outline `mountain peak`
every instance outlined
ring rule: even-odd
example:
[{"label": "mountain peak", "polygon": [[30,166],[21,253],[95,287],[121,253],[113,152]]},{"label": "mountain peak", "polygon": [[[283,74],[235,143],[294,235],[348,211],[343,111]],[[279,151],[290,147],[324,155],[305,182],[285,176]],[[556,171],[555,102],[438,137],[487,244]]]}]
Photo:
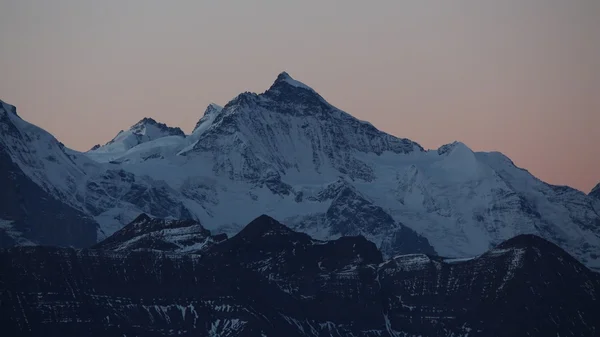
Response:
[{"label": "mountain peak", "polygon": [[287,227],[271,217],[267,215],[263,214],[252,221],[237,235],[244,236],[254,238],[266,235],[278,233],[279,234],[286,234],[293,233],[293,231]]},{"label": "mountain peak", "polygon": [[210,103],[207,107],[206,111],[205,109],[205,114],[209,111],[218,111],[222,109],[223,107],[219,105],[214,103]]},{"label": "mountain peak", "polygon": [[145,134],[148,126],[151,126],[169,135],[178,136],[185,136],[184,132],[178,127],[170,127],[163,123],[158,122],[152,118],[145,117],[131,127],[130,130],[137,134]]},{"label": "mountain peak", "polygon": [[222,240],[224,236],[213,237],[209,230],[205,229],[200,223],[194,220],[170,220],[157,218],[153,218],[142,212],[138,217],[103,241],[95,245],[93,249],[101,249],[118,251],[121,250],[149,250],[189,252],[202,250],[217,242]]},{"label": "mountain peak", "polygon": [[138,125],[142,125],[147,124],[154,125],[159,124],[153,118],[147,117],[145,117],[138,122],[132,126],[132,128]]},{"label": "mountain peak", "polygon": [[95,146],[87,152],[90,153],[113,153],[109,156],[103,159],[110,158],[111,161],[117,153],[122,153],[140,144],[161,138],[171,136],[185,137],[185,133],[178,127],[170,127],[163,123],[158,122],[152,118],[146,117],[137,122],[126,131],[122,130],[111,140],[103,146],[99,147]]},{"label": "mountain peak", "polygon": [[559,247],[545,239],[533,234],[520,234],[505,241],[496,246],[496,250],[508,249],[517,248],[526,248],[544,246],[549,246],[557,248],[555,249],[560,249]]},{"label": "mountain peak", "polygon": [[439,155],[441,155],[449,153],[453,151],[454,149],[459,148],[468,149],[466,150],[471,151],[466,144],[463,143],[458,141],[454,141],[454,142],[440,146],[437,151]]},{"label": "mountain peak", "polygon": [[209,127],[212,121],[213,121],[217,114],[223,110],[223,107],[218,105],[214,103],[210,103],[205,110],[204,114],[201,118],[196,124],[193,130],[193,134],[194,133],[199,129],[204,130]]},{"label": "mountain peak", "polygon": [[284,71],[279,74],[273,84],[266,93],[284,93],[290,90],[301,89],[300,91],[308,91],[317,94],[312,88],[305,84],[291,77],[288,73]]}]

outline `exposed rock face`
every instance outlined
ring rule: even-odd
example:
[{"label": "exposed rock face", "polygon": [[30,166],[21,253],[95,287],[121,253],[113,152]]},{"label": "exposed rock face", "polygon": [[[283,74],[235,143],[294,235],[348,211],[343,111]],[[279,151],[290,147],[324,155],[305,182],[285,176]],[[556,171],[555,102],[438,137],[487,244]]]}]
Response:
[{"label": "exposed rock face", "polygon": [[[128,335],[159,336],[170,335],[193,336],[387,336],[547,336],[553,335],[594,336],[600,328],[599,277],[554,244],[533,235],[522,235],[507,241],[479,257],[468,260],[450,260],[421,254],[403,255],[384,261],[376,246],[362,237],[346,237],[330,242],[317,241],[302,233],[295,232],[269,217],[261,215],[232,238],[212,246],[200,254],[174,254],[152,251],[129,251],[78,250],[43,247],[17,247],[0,251],[0,268],[3,272],[0,287],[0,323],[4,334],[11,336],[119,336]],[[143,217],[137,222],[153,221]]]},{"label": "exposed rock face", "polygon": [[226,235],[222,235],[214,236],[199,223],[194,220],[175,220],[153,219],[145,214],[141,214],[135,220],[92,248],[97,249],[115,251],[144,251],[148,250],[183,253],[197,253],[206,250],[216,243],[227,239]]}]

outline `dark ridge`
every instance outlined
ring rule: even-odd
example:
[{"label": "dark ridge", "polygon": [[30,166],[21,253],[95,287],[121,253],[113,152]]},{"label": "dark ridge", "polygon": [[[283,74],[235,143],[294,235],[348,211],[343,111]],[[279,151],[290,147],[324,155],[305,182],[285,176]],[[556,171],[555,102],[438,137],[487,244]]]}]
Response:
[{"label": "dark ridge", "polygon": [[249,239],[253,239],[261,236],[267,233],[287,234],[291,234],[306,235],[302,233],[297,233],[292,230],[271,217],[267,215],[263,214],[252,221],[234,237],[243,237]]},{"label": "dark ridge", "polygon": [[261,215],[250,223],[235,236],[219,245],[215,246],[209,251],[215,254],[224,254],[233,259],[243,259],[247,262],[262,260],[266,254],[283,254],[287,256],[288,262],[294,265],[301,265],[314,260],[323,262],[329,268],[339,268],[353,263],[368,264],[377,264],[383,261],[382,255],[375,244],[362,236],[344,236],[332,241],[321,241],[315,240],[305,233],[296,232],[267,215]]},{"label": "dark ridge", "polygon": [[547,240],[535,235],[531,234],[522,234],[516,236],[501,243],[495,248],[498,249],[523,248],[539,247],[550,248],[556,250],[562,250],[561,248]]},{"label": "dark ridge", "polygon": [[[201,240],[211,236],[210,231],[201,226],[199,222],[190,219],[178,220],[168,220],[157,218],[150,218],[147,214],[142,213],[131,222],[104,240],[98,243],[91,248],[96,249],[116,249],[122,244],[134,238],[143,236],[166,229],[186,228],[192,226],[199,226],[195,235],[195,240]],[[155,237],[143,239],[136,247],[141,248],[150,248],[160,250],[168,250],[177,248],[177,246],[169,242],[163,241],[162,234]]]},{"label": "dark ridge", "polygon": [[200,256],[164,254],[148,251],[106,254],[102,251],[63,249],[48,247],[22,247],[0,250],[1,289],[0,294],[0,326],[6,336],[160,336],[176,334],[182,336],[206,336],[210,328],[222,336],[380,336],[391,335],[414,336],[596,336],[600,328],[599,311],[600,277],[575,260],[562,258],[566,252],[544,240],[531,235],[520,235],[502,244],[498,248],[533,247],[524,254],[485,254],[463,263],[441,263],[424,259],[418,255],[407,255],[384,264],[374,244],[359,236],[324,242],[312,240],[309,236],[296,233],[264,214],[249,224],[246,233],[257,235],[250,242],[234,238],[215,245]]}]

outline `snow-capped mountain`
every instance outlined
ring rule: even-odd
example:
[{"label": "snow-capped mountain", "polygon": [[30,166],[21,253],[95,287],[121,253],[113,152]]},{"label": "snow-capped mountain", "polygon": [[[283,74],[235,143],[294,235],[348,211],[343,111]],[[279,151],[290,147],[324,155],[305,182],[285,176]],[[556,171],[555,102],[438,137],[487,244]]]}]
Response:
[{"label": "snow-capped mountain", "polygon": [[205,131],[211,125],[218,113],[224,108],[216,104],[212,103],[207,107],[204,113],[203,117],[198,121],[192,132],[192,135],[198,135]]},{"label": "snow-capped mountain", "polygon": [[122,155],[132,148],[147,142],[166,137],[185,137],[184,133],[180,128],[167,126],[166,124],[160,123],[151,118],[144,118],[135,124],[127,131],[121,130],[113,139],[102,146],[98,145],[94,146],[87,154],[90,158],[100,162],[107,162],[115,159]]},{"label": "snow-capped mountain", "polygon": [[[600,275],[589,270],[554,244],[533,235],[520,235],[473,259],[451,260],[423,254],[401,255],[385,260],[374,244],[363,237],[349,236],[326,242],[292,230],[268,216],[259,216],[233,237],[211,246],[199,254],[175,254],[162,251],[109,251],[98,249],[77,250],[51,247],[17,247],[0,250],[0,268],[3,272],[0,284],[0,325],[7,336],[259,336],[319,337],[325,336],[596,336],[600,325]],[[137,224],[149,221],[144,217]]]},{"label": "snow-capped mountain", "polygon": [[[321,240],[336,238],[345,235],[362,235],[377,244],[387,256],[410,252],[436,253],[443,256],[464,257],[479,255],[503,241],[520,234],[536,234],[559,245],[591,268],[600,268],[600,200],[568,187],[548,185],[515,165],[510,159],[498,152],[474,152],[459,141],[434,150],[426,150],[413,141],[392,136],[334,107],[311,88],[282,72],[268,90],[261,94],[242,93],[222,107],[210,104],[191,135],[166,135],[149,138],[131,148],[122,147],[108,157],[98,156],[112,144],[82,154],[65,149],[71,159],[63,163],[66,172],[74,171],[70,184],[60,177],[33,180],[49,193],[64,193],[69,204],[94,218],[99,224],[99,239],[108,236],[143,213],[153,217],[196,220],[214,233],[236,234],[249,221],[261,214],[267,214]],[[12,158],[18,162],[20,153],[12,153]],[[32,171],[23,163],[26,174]]]},{"label": "snow-capped mountain", "polygon": [[15,107],[0,101],[0,247],[16,245],[38,244],[83,247],[93,244],[97,239],[97,223],[83,210],[73,206],[77,201],[71,196],[78,191],[77,182],[84,180],[86,174],[84,168],[88,164],[95,164],[84,156],[77,157],[47,132],[24,121],[18,116]]}]

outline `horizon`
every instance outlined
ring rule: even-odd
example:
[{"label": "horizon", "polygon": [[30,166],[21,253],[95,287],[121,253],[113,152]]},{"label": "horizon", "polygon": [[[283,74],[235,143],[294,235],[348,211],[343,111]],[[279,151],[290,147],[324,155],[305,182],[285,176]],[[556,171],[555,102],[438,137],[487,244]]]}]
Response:
[{"label": "horizon", "polygon": [[3,56],[0,60],[0,99],[17,107],[20,117],[46,130],[70,148],[85,152],[97,143],[102,145],[146,116],[189,133],[210,102],[222,106],[243,91],[264,92],[281,71],[310,86],[334,106],[396,137],[410,139],[431,150],[458,140],[477,152],[501,152],[547,184],[571,186],[587,194],[600,180],[600,134],[594,130],[600,123],[600,26],[600,2],[590,1],[569,2],[536,0],[526,4],[519,1],[447,4],[418,3],[387,1],[373,5],[350,1],[343,8],[329,3],[276,4],[265,0],[255,4],[205,4],[189,2],[168,5],[159,1],[102,2],[61,0],[54,2],[31,0],[1,4],[0,12],[8,14],[0,23],[0,39],[3,43]]}]

